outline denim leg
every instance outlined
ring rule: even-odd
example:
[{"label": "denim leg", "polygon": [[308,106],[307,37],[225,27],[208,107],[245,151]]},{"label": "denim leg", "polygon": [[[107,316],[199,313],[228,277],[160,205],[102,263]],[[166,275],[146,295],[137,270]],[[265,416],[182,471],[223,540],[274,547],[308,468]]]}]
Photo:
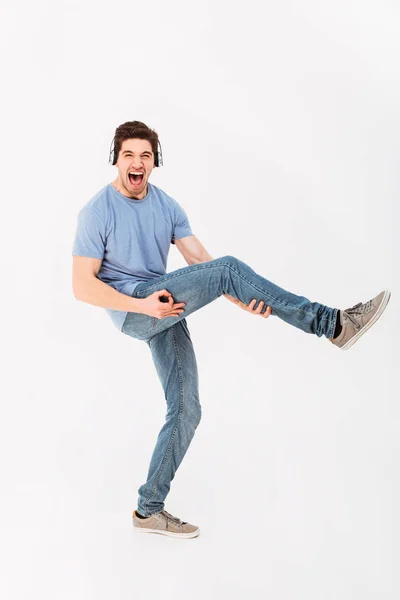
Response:
[{"label": "denim leg", "polygon": [[254,298],[265,303],[262,313],[268,304],[272,309],[271,317],[275,316],[307,333],[333,338],[338,310],[287,291],[256,273],[250,266],[233,256],[224,256],[213,260],[185,267],[139,284],[132,294],[137,298],[144,298],[158,290],[167,289],[172,295],[176,303],[185,302],[184,312],[179,316],[174,316],[158,319],[128,312],[123,328],[124,333],[138,337],[136,329],[138,320],[143,321],[147,328],[147,332],[140,331],[141,339],[145,339],[168,328],[225,293],[229,294],[247,305]]},{"label": "denim leg", "polygon": [[186,321],[186,317],[226,293],[247,304],[254,298],[265,301],[264,313],[267,305],[272,307],[272,316],[276,316],[291,325],[318,336],[333,337],[338,310],[286,291],[258,274],[246,264],[233,256],[224,256],[214,260],[185,267],[139,284],[132,293],[135,298],[144,298],[158,290],[167,289],[177,303],[186,302],[185,310],[180,316],[158,319],[137,313],[128,313],[122,329],[123,333],[147,342],[151,350],[154,363],[165,394],[167,405],[166,421],[159,434],[150,464],[147,480],[139,489],[138,509],[141,514],[148,515],[163,509],[165,499],[169,491],[171,482],[187,450],[201,417],[201,408],[199,400],[197,364]]},{"label": "denim leg", "polygon": [[139,489],[138,509],[141,514],[146,516],[162,510],[164,506],[164,501],[170,489],[170,484],[189,446],[201,418],[201,407],[199,399],[198,371],[195,354],[187,324],[184,318],[177,323],[147,340],[158,375],[165,394],[167,407],[165,423],[159,433],[148,471],[147,480]]}]

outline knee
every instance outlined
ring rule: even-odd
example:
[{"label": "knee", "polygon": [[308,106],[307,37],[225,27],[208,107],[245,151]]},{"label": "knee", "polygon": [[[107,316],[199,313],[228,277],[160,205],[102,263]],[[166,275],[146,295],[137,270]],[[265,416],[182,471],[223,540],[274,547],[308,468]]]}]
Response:
[{"label": "knee", "polygon": [[201,420],[202,414],[201,404],[197,401],[194,402],[188,403],[186,405],[186,410],[183,411],[182,418],[185,423],[192,429],[195,430],[199,424]]},{"label": "knee", "polygon": [[199,402],[197,402],[192,408],[191,420],[194,427],[195,428],[197,428],[201,420],[202,415],[202,411],[201,406]]},{"label": "knee", "polygon": [[237,266],[239,259],[238,260],[235,256],[229,255],[228,255],[221,257],[219,260],[224,264],[226,264],[230,266]]}]

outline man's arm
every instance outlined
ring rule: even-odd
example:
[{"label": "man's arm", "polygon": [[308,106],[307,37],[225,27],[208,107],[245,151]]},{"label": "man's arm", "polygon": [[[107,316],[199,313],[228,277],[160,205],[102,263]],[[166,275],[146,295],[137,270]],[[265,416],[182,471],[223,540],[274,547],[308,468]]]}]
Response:
[{"label": "man's arm", "polygon": [[[213,260],[213,258],[207,251],[196,236],[192,235],[193,236],[188,236],[175,240],[175,245],[184,258],[188,265],[190,265]],[[255,298],[249,305],[245,304],[228,294],[223,294],[226,298],[240,307],[254,314],[261,314],[265,319],[270,315],[272,310],[271,307],[267,307],[267,310],[262,314],[260,312],[264,305],[261,301],[258,307],[255,311],[253,308],[256,302]]]},{"label": "man's arm", "polygon": [[175,240],[175,244],[180,253],[182,254],[186,262],[190,265],[209,261],[213,259],[195,235],[191,235]]},{"label": "man's arm", "polygon": [[142,313],[142,300],[121,293],[96,277],[101,267],[102,259],[98,259],[84,256],[73,255],[72,282],[73,292],[76,299],[99,307],[117,310]]}]

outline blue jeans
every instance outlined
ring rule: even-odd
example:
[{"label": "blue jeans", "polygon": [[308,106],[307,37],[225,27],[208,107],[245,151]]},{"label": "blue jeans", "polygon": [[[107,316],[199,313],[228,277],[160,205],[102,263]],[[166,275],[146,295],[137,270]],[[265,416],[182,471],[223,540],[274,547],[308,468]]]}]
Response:
[{"label": "blue jeans", "polygon": [[201,418],[201,407],[199,397],[198,372],[195,354],[186,320],[187,316],[226,293],[248,305],[253,298],[264,301],[263,313],[269,305],[273,309],[270,318],[274,315],[305,332],[319,336],[333,337],[338,310],[286,291],[258,274],[246,264],[233,256],[225,256],[213,260],[188,266],[139,284],[132,293],[134,298],[144,298],[156,291],[166,289],[171,293],[175,303],[185,302],[184,312],[177,316],[172,316],[161,319],[129,311],[122,328],[122,332],[137,339],[145,341],[150,348],[155,367],[165,394],[167,407],[165,423],[159,433],[150,464],[146,482],[139,487],[138,510],[144,517],[164,509],[165,500],[176,472],[190,444]]}]

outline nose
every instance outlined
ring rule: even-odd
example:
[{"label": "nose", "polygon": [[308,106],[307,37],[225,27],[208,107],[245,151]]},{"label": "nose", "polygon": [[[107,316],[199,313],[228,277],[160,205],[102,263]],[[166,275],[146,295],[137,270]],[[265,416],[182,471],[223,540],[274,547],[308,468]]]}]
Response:
[{"label": "nose", "polygon": [[142,166],[142,160],[138,157],[133,160],[132,165],[133,168],[141,168]]}]

